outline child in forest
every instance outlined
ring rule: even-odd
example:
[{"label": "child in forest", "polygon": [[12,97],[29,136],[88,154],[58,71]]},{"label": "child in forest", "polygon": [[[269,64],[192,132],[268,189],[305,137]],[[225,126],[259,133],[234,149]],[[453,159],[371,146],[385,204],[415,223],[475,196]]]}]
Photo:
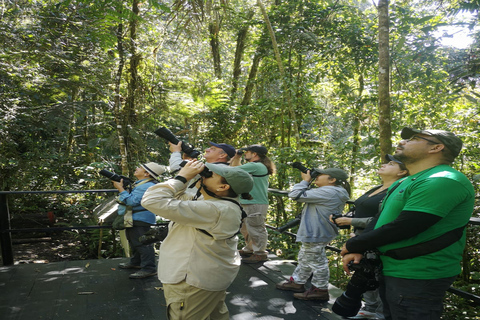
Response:
[{"label": "child in forest", "polygon": [[[326,169],[314,169],[314,172],[301,173],[302,181],[294,186],[287,196],[299,202],[305,203],[302,213],[301,222],[297,233],[296,242],[303,242],[298,255],[298,264],[289,280],[276,285],[277,289],[296,292],[293,297],[304,300],[329,300],[328,286],[330,273],[325,248],[328,243],[338,235],[337,226],[329,220],[330,215],[343,212],[346,202],[350,196],[350,187],[347,181],[349,175],[344,171],[337,168],[330,168]],[[314,184],[319,188],[309,189],[311,178],[316,176]],[[312,275],[311,287],[306,291],[305,284]]]}]

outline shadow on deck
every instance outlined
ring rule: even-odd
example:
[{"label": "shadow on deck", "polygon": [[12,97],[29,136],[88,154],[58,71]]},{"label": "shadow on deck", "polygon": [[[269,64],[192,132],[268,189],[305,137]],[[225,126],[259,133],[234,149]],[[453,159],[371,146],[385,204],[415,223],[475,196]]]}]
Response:
[{"label": "shadow on deck", "polygon": [[[128,275],[131,271],[118,269],[118,263],[129,261],[124,259],[90,260],[82,260],[59,262],[44,264],[23,264],[7,267],[0,267],[0,312],[2,320],[61,319],[75,320],[98,319],[166,319],[165,304],[160,281],[155,277],[136,280],[129,279]],[[275,289],[275,284],[289,277],[295,267],[290,261],[280,260],[271,255],[272,260],[263,264],[242,265],[238,276],[228,290],[226,302],[230,312],[230,318],[234,320],[263,319],[296,319],[303,320],[314,319],[329,320],[342,318],[332,313],[331,308],[335,298],[341,294],[341,289],[330,287],[330,302],[299,301],[293,298],[293,293]]]}]

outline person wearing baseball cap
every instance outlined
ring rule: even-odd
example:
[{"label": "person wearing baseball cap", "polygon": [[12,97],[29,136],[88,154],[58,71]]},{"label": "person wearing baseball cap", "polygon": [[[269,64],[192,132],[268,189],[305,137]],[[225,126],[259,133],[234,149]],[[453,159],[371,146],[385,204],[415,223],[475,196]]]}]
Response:
[{"label": "person wearing baseball cap", "polygon": [[416,129],[405,127],[401,132],[402,140],[398,143],[393,157],[404,163],[410,174],[406,179],[401,179],[391,186],[382,204],[380,213],[369,226],[373,226],[373,230],[369,230],[347,241],[341,253],[343,257],[344,269],[349,274],[348,262],[359,263],[365,250],[379,249],[383,267],[380,289],[385,319],[398,319],[408,314],[410,319],[440,319],[443,307],[443,300],[445,293],[460,272],[463,251],[465,244],[465,228],[472,214],[475,198],[473,186],[466,176],[451,167],[450,163],[459,155],[463,143],[454,133],[442,130]]},{"label": "person wearing baseball cap", "polygon": [[119,203],[118,210],[118,215],[123,217],[123,226],[125,229],[125,234],[132,250],[132,255],[128,263],[120,263],[118,268],[125,269],[137,269],[137,272],[133,273],[128,276],[132,279],[137,279],[144,278],[156,275],[155,251],[152,244],[144,244],[138,239],[150,230],[152,226],[156,224],[156,219],[154,214],[141,206],[141,199],[147,189],[155,184],[159,178],[165,171],[165,166],[150,161],[149,163],[141,164],[135,170],[134,175],[137,179],[130,191],[124,189],[123,183],[123,179],[119,182],[113,182],[114,187],[120,192],[117,201]]},{"label": "person wearing baseball cap", "polygon": [[[419,130],[406,127],[402,129],[401,136],[403,139],[408,140],[414,137],[414,139],[422,139],[431,143],[436,144],[440,143],[445,146],[442,152],[445,160],[449,163],[453,163],[455,158],[458,156],[462,148],[463,144],[460,138],[459,138],[453,133],[448,131],[442,130]],[[428,137],[424,137],[426,136],[431,137],[436,139],[425,140]]]},{"label": "person wearing baseball cap", "polygon": [[[156,185],[147,190],[142,200],[142,205],[155,214],[170,219],[169,234],[161,244],[158,268],[158,277],[162,283],[169,319],[208,319],[213,315],[219,319],[230,319],[225,303],[226,290],[234,280],[240,268],[240,257],[237,250],[238,240],[237,234],[241,223],[242,211],[239,198],[251,198],[250,192],[253,187],[253,179],[248,173],[241,169],[220,164],[203,163],[198,161],[189,161],[178,173],[177,177]],[[205,165],[212,175],[208,177],[204,176],[197,185],[203,197],[193,200],[191,195],[185,192],[189,181],[205,169]]]},{"label": "person wearing baseball cap", "polygon": [[[266,250],[268,238],[268,234],[266,228],[266,219],[269,205],[268,196],[269,176],[275,173],[276,169],[274,164],[267,156],[268,151],[266,147],[258,144],[254,144],[240,149],[233,158],[230,165],[238,167],[252,175],[254,182],[254,186],[252,192],[253,199],[249,200],[241,200],[242,205],[247,215],[242,224],[241,232],[245,240],[245,246],[239,251],[242,256],[242,263],[260,263],[268,260],[268,254]],[[242,154],[247,162],[241,165]]]},{"label": "person wearing baseball cap", "polygon": [[205,150],[204,156],[206,163],[219,163],[228,164],[231,158],[235,156],[236,152],[235,148],[229,144],[223,143],[219,143],[209,142],[210,147]]},{"label": "person wearing baseball cap", "polygon": [[[313,169],[318,173],[313,181],[317,188],[309,188],[313,178],[309,169],[306,173],[301,172],[302,181],[294,185],[287,197],[304,204],[302,211],[300,225],[296,235],[296,242],[302,243],[298,256],[298,263],[290,279],[276,285],[277,289],[295,292],[294,298],[305,300],[316,300],[329,301],[328,283],[330,275],[328,261],[325,250],[326,245],[338,235],[338,228],[330,219],[330,215],[343,214],[346,202],[350,197],[350,188],[347,181],[348,175],[344,170],[337,168],[328,168],[326,169]],[[307,290],[304,285],[311,277],[311,287]]]},{"label": "person wearing baseball cap", "polygon": [[[209,142],[210,147],[205,150],[204,157],[206,163],[212,163],[225,165],[229,165],[229,161],[235,156],[236,151],[234,147],[228,144],[224,143],[219,143]],[[180,166],[183,161],[188,160],[196,160],[187,157],[184,153],[182,157],[181,141],[176,145],[169,142],[169,149],[171,153],[169,160],[169,166],[170,172],[174,174],[180,170]],[[198,190],[194,186],[201,176],[198,176],[194,179],[190,180],[190,187],[188,191],[193,194],[196,194]]]}]

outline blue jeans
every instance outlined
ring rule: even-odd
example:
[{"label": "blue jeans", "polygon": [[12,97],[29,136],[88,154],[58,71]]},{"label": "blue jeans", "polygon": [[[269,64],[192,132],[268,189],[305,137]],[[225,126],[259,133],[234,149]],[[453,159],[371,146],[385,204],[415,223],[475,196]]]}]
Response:
[{"label": "blue jeans", "polygon": [[423,279],[407,279],[385,276],[380,280],[380,295],[384,305],[384,314],[386,320],[435,320],[440,319],[443,309],[443,299],[446,291],[457,277],[446,278],[421,280]]},{"label": "blue jeans", "polygon": [[146,245],[142,244],[139,240],[139,238],[152,228],[148,225],[135,226],[135,220],[134,222],[134,226],[130,228],[126,228],[126,236],[129,242],[132,249],[132,255],[130,260],[130,264],[134,265],[141,266],[142,270],[148,272],[156,272],[155,256],[155,252],[152,244]]}]

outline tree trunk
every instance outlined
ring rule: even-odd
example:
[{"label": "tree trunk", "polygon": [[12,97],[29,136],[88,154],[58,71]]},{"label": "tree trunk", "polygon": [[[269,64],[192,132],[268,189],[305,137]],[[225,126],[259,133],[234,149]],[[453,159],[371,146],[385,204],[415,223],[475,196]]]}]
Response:
[{"label": "tree trunk", "polygon": [[220,29],[218,21],[217,22],[216,20],[209,23],[209,30],[210,44],[212,53],[214,70],[215,76],[219,79],[221,79],[221,73],[222,75],[221,68],[220,56],[219,41],[219,29]]},{"label": "tree trunk", "polygon": [[[236,47],[234,64],[233,69],[232,89],[231,92],[231,100],[233,101],[235,97],[237,91],[239,78],[241,73],[241,64],[245,48],[245,41],[248,31],[249,26],[247,25],[238,31],[237,38],[237,43]],[[247,14],[247,19],[250,20],[254,14],[253,10]]]},{"label": "tree trunk", "polygon": [[[129,65],[129,77],[127,91],[127,96],[124,110],[123,111],[123,129],[128,158],[127,161],[130,162],[133,155],[136,151],[132,142],[128,129],[137,123],[137,115],[136,106],[138,97],[139,77],[138,70],[141,59],[141,54],[138,53],[137,46],[137,30],[139,11],[139,0],[133,0],[132,9],[133,16],[129,22],[129,36],[130,34],[129,45],[130,56]],[[127,176],[129,175],[128,168],[123,174]]]},{"label": "tree trunk", "polygon": [[380,150],[381,159],[384,159],[384,156],[392,151],[391,132],[391,123],[389,85],[389,74],[390,70],[389,51],[389,25],[388,4],[388,0],[380,0],[378,5],[379,29],[378,39],[379,45],[378,49],[379,51],[379,93],[378,91],[379,99],[378,103],[379,111],[379,128]]},{"label": "tree trunk", "polygon": [[[257,3],[260,8],[272,41],[272,46],[282,79],[282,83],[285,100],[287,104],[286,108],[290,117],[288,123],[285,123],[284,112],[284,108],[282,108],[281,113],[282,132],[281,143],[282,148],[285,147],[285,125],[287,125],[288,131],[289,133],[292,128],[294,133],[294,134],[297,139],[299,138],[299,134],[296,122],[296,117],[295,113],[293,109],[293,104],[291,96],[291,92],[289,87],[286,82],[286,77],[284,68],[277,44],[275,35],[267,13],[264,5],[261,0],[257,0]],[[287,141],[290,146],[290,135],[288,135]]]},{"label": "tree trunk", "polygon": [[259,65],[262,58],[262,57],[261,53],[257,51],[253,59],[252,65],[249,74],[247,82],[245,89],[243,100],[242,99],[241,105],[248,105],[250,104],[256,77],[258,70]]},{"label": "tree trunk", "polygon": [[123,45],[123,24],[119,23],[117,31],[117,48],[119,55],[120,60],[115,78],[115,95],[114,100],[113,111],[115,119],[117,126],[117,133],[119,141],[119,150],[121,157],[121,162],[122,174],[128,173],[127,149],[125,142],[122,117],[121,112],[121,95],[120,91],[121,79],[125,63],[125,59]]}]

